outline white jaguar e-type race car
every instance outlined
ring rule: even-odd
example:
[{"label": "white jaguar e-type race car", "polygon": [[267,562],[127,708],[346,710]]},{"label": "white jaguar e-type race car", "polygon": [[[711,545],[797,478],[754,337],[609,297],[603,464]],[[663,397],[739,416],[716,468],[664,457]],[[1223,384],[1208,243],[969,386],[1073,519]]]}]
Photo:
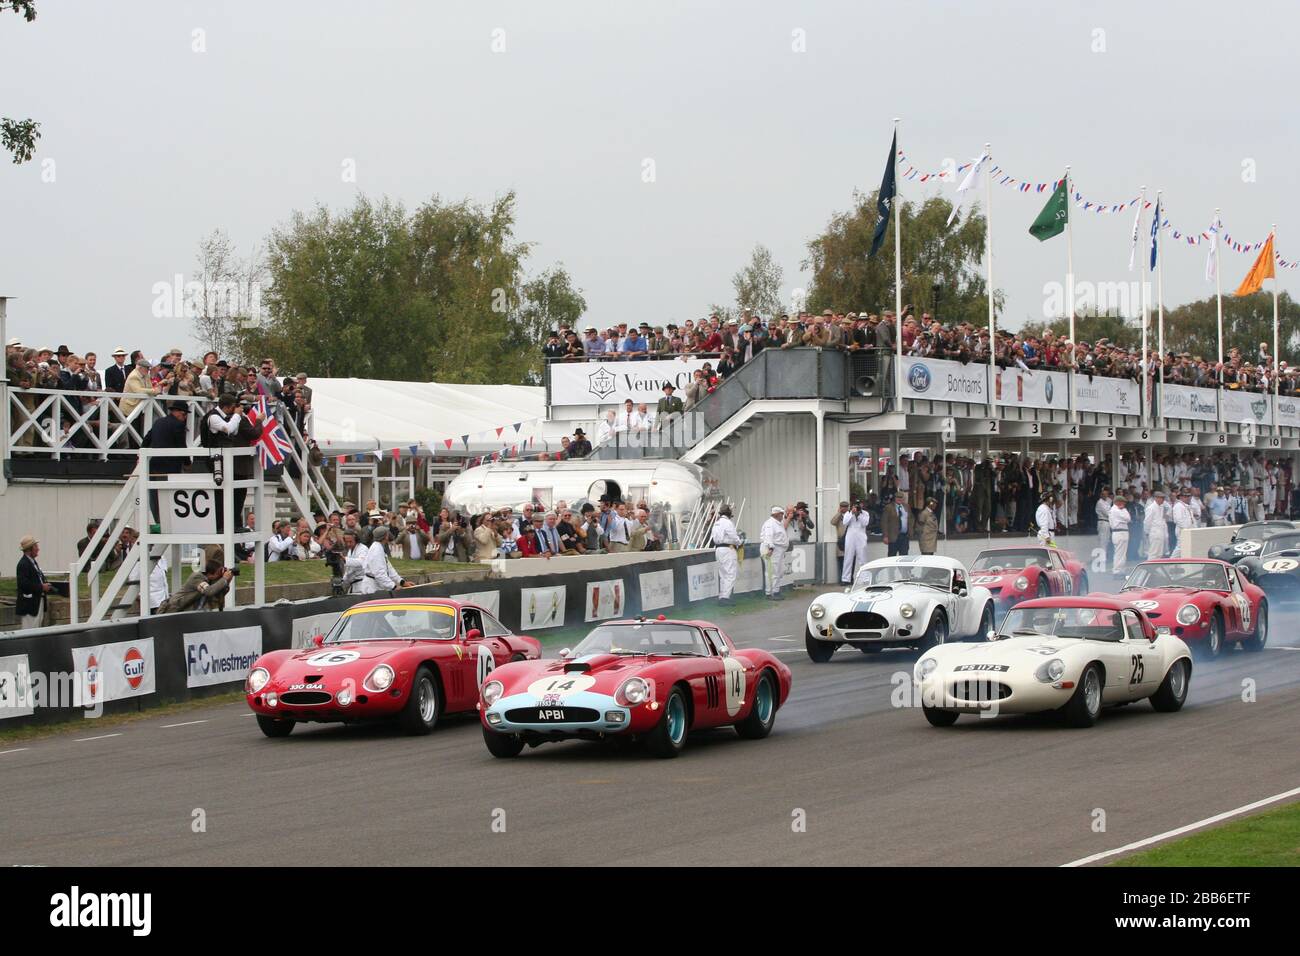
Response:
[{"label": "white jaguar e-type race car", "polygon": [[818,596],[806,613],[806,650],[813,662],[827,662],[839,647],[848,644],[868,653],[884,647],[915,646],[925,649],[971,635],[982,639],[994,626],[994,599],[987,588],[969,585],[969,574],[960,562],[941,555],[887,557],[868,563],[859,570],[851,588]]},{"label": "white jaguar e-type race car", "polygon": [[1192,668],[1191,650],[1179,637],[1158,631],[1144,613],[1117,596],[1035,598],[1009,611],[998,632],[982,643],[936,647],[922,654],[914,667],[914,681],[926,719],[934,726],[949,727],[962,714],[999,715],[1057,711],[1069,726],[1087,727],[1095,723],[1103,706],[1116,706],[1149,698],[1156,711],[1177,712],[1186,700]]}]

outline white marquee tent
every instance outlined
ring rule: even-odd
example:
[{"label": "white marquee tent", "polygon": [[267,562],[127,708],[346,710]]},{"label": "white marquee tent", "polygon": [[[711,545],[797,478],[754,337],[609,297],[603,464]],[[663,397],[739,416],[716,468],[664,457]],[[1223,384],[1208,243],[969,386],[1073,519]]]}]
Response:
[{"label": "white marquee tent", "polygon": [[[401,449],[402,456],[409,455],[411,446],[419,446],[418,455],[480,455],[535,438],[531,453],[556,449],[565,426],[546,424],[545,388],[528,386],[444,384],[337,378],[311,378],[314,435],[325,456]],[[469,436],[468,452],[461,440],[464,434]],[[454,440],[450,451],[444,443],[445,438]]]}]

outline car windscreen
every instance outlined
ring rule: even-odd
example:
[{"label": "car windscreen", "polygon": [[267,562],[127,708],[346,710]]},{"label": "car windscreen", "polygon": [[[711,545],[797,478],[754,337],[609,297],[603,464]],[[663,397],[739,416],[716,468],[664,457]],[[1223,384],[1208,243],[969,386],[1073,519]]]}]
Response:
[{"label": "car windscreen", "polygon": [[951,581],[951,571],[942,567],[913,564],[893,564],[874,567],[867,567],[859,571],[855,581],[855,586],[862,587],[903,583],[916,583],[930,585],[945,589],[949,588]]},{"label": "car windscreen", "polygon": [[1031,567],[1047,568],[1051,565],[1048,553],[1040,549],[1017,549],[982,552],[971,566],[971,571],[991,571],[1009,569],[1019,569]]},{"label": "car windscreen", "polygon": [[1173,587],[1183,587],[1199,589],[1228,590],[1225,570],[1219,565],[1196,562],[1181,563],[1145,563],[1136,567],[1124,584],[1124,589],[1139,589]]},{"label": "car windscreen", "polygon": [[1120,611],[1104,608],[1065,607],[1044,607],[1030,608],[1018,607],[1008,612],[999,632],[1001,638],[1016,636],[1034,635],[1118,642],[1123,639],[1123,626]]},{"label": "car windscreen", "polygon": [[389,604],[354,607],[345,612],[325,639],[325,643],[338,643],[373,640],[413,639],[426,640],[451,640],[456,634],[456,612],[452,607],[436,605],[395,604]]},{"label": "car windscreen", "polygon": [[1300,533],[1284,533],[1271,536],[1264,541],[1261,554],[1267,555],[1286,550],[1300,549]]},{"label": "car windscreen", "polygon": [[699,629],[688,625],[646,622],[640,623],[606,625],[595,628],[570,652],[570,659],[597,654],[688,656],[710,656]]}]

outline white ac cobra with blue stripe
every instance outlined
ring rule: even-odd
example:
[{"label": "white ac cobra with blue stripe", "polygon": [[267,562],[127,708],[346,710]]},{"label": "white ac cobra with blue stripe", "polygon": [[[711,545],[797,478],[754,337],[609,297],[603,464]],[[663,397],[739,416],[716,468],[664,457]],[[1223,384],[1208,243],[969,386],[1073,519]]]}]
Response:
[{"label": "white ac cobra with blue stripe", "polygon": [[885,647],[917,647],[923,650],[949,641],[970,638],[983,639],[995,626],[994,600],[988,588],[971,584],[969,572],[961,562],[939,555],[913,555],[885,558],[870,562],[859,570],[852,586],[841,592],[825,593],[814,600],[806,614],[806,650],[813,662],[826,662],[842,646],[849,645],[869,654]]}]

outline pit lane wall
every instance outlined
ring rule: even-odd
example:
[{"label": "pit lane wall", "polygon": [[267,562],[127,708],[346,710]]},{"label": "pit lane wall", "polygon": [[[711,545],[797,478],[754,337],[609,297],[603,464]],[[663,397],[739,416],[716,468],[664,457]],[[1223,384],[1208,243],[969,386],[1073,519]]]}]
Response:
[{"label": "pit lane wall", "polygon": [[1210,548],[1215,545],[1229,543],[1240,525],[1229,525],[1212,527],[1183,529],[1180,533],[1180,554],[1184,556],[1202,558],[1207,556]]},{"label": "pit lane wall", "polygon": [[[194,700],[239,689],[257,657],[268,650],[308,646],[316,635],[326,633],[345,608],[382,595],[337,597],[216,612],[193,612],[95,625],[47,629],[31,637],[18,632],[0,637],[0,733],[27,725],[56,723],[109,714],[140,711],[159,704]],[[508,575],[474,582],[471,591],[465,582],[416,586],[399,593],[411,597],[449,597],[473,601],[489,609],[511,630],[546,640],[547,631],[640,614],[707,616],[718,593],[717,562],[710,550],[610,556],[609,560],[567,571],[561,560],[523,559],[509,562]],[[745,545],[736,593],[762,591],[764,570],[755,544]],[[813,545],[796,545],[787,556],[787,582],[812,582],[816,563]]]}]

